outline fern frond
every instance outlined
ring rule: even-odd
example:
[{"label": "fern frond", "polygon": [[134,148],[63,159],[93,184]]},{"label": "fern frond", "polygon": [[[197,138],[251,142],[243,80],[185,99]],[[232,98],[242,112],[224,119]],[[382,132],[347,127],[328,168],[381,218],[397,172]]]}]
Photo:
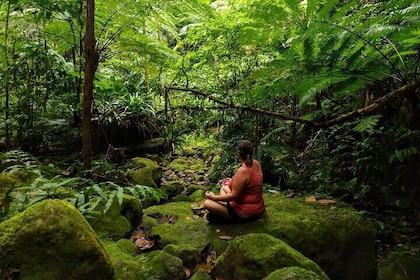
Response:
[{"label": "fern frond", "polygon": [[339,0],[331,0],[327,1],[324,1],[320,8],[317,12],[317,18],[321,20],[324,20],[331,17],[331,15],[333,15],[337,5],[338,4],[342,1]]},{"label": "fern frond", "polygon": [[369,132],[373,131],[382,116],[383,115],[371,115],[373,116],[368,116],[360,120],[359,124],[355,127],[354,128],[355,131],[360,132]]},{"label": "fern frond", "polygon": [[415,147],[410,147],[400,150],[395,150],[395,151],[391,156],[389,159],[389,163],[393,163],[398,160],[401,164],[402,163],[406,160],[413,157],[413,156],[417,155],[417,148]]}]

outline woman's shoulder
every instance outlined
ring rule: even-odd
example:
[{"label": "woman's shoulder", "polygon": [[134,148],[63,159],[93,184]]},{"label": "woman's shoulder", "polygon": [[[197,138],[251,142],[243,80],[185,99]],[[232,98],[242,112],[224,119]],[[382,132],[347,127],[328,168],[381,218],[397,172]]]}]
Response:
[{"label": "woman's shoulder", "polygon": [[262,168],[259,162],[260,161],[254,160],[253,159],[253,164],[252,168],[254,172],[258,173],[262,172]]}]

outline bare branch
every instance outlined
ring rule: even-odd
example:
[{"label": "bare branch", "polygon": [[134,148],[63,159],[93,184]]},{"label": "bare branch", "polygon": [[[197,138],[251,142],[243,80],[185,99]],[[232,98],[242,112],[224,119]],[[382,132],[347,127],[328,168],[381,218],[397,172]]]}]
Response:
[{"label": "bare branch", "polygon": [[230,108],[239,109],[279,118],[284,120],[288,120],[309,125],[315,127],[327,127],[353,119],[360,116],[364,116],[372,114],[380,108],[381,108],[396,98],[414,91],[420,87],[420,81],[415,81],[411,83],[401,87],[379,98],[370,105],[339,116],[339,117],[322,122],[317,122],[306,120],[296,116],[266,110],[248,106],[243,106],[227,102],[217,98],[208,93],[205,93],[197,89],[174,87],[168,87],[165,89],[189,92],[195,95],[204,97],[212,101],[222,105],[226,108]]},{"label": "bare branch", "polygon": [[420,81],[415,81],[411,83],[397,89],[388,94],[381,97],[376,100],[372,104],[368,106],[339,116],[339,117],[326,121],[319,123],[315,123],[315,126],[320,127],[326,127],[340,123],[341,123],[359,116],[364,116],[372,114],[380,108],[389,103],[396,98],[403,95],[413,91],[420,87]]}]

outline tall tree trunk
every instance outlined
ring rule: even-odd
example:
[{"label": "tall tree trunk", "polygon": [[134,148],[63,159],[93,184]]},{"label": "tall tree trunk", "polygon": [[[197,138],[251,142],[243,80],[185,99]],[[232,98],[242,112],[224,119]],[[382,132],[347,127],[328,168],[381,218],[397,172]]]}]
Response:
[{"label": "tall tree trunk", "polygon": [[9,102],[9,81],[10,77],[9,76],[10,72],[9,59],[9,41],[8,43],[9,23],[10,9],[11,5],[9,0],[8,5],[6,18],[5,29],[5,53],[6,69],[5,90],[5,142],[6,148],[10,143],[10,138],[9,117],[10,119],[9,112],[10,107]]},{"label": "tall tree trunk", "polygon": [[85,76],[83,97],[82,110],[82,148],[83,166],[85,170],[90,169],[91,167],[92,140],[91,121],[92,113],[91,115],[91,110],[93,99],[94,76],[97,68],[98,59],[95,47],[94,18],[94,0],[87,0],[86,32],[85,41]]}]

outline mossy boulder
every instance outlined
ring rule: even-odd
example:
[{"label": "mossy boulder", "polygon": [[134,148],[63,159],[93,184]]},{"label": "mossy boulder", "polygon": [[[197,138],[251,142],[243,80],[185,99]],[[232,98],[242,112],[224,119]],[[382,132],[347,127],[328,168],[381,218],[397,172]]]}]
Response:
[{"label": "mossy boulder", "polygon": [[203,260],[201,260],[201,255],[199,250],[193,247],[188,244],[180,245],[169,244],[164,247],[163,251],[164,251],[176,257],[177,257],[183,261],[183,265],[189,269],[192,269]]},{"label": "mossy boulder", "polygon": [[[344,204],[327,205],[305,202],[304,198],[287,198],[282,195],[274,194],[265,194],[266,209],[261,218],[254,222],[242,224],[226,224],[216,225],[208,224],[204,218],[194,218],[191,208],[191,202],[174,202],[144,209],[143,226],[150,231],[150,235],[160,235],[162,245],[173,244],[177,245],[189,244],[201,251],[210,241],[219,255],[225,251],[230,242],[218,238],[224,234],[233,238],[250,233],[265,233],[282,240],[319,265],[331,279],[357,279],[376,279],[377,273],[376,251],[375,244],[376,232],[374,226],[366,217]],[[171,216],[173,222],[160,222],[153,213],[159,213],[164,216]]]},{"label": "mossy boulder", "polygon": [[158,250],[149,252],[143,256],[144,261],[146,264],[148,276],[146,279],[172,280],[182,280],[186,279],[186,275],[183,268],[183,264],[182,260],[164,251]]},{"label": "mossy boulder", "polygon": [[147,158],[138,157],[131,159],[129,163],[124,167],[128,169],[126,174],[134,184],[152,187],[159,187],[162,176],[162,169],[153,161]]},{"label": "mossy boulder", "polygon": [[0,208],[2,207],[3,203],[3,202],[8,191],[12,189],[16,186],[20,184],[18,181],[18,179],[7,173],[3,172],[1,173],[0,174]]},{"label": "mossy boulder", "polygon": [[103,243],[110,258],[114,272],[114,280],[127,280],[146,279],[150,279],[148,277],[146,263],[140,258],[134,256],[135,248],[134,243],[127,239],[121,239],[115,242],[108,240],[102,240],[102,244]]},{"label": "mossy boulder", "polygon": [[391,253],[388,257],[379,263],[379,269],[378,280],[412,280],[419,279],[420,273],[420,257],[419,253],[404,251],[400,252],[395,252]]},{"label": "mossy boulder", "polygon": [[294,266],[292,267],[287,267],[275,270],[275,271],[271,273],[266,277],[262,279],[264,280],[319,280],[323,279],[318,274],[314,272],[300,267]]},{"label": "mossy boulder", "polygon": [[141,254],[134,254],[135,246],[133,242],[127,239],[120,239],[119,241],[115,242],[107,240],[102,241],[110,257],[115,273],[114,280],[131,280],[144,279],[173,280],[182,280],[186,279],[186,275],[183,266],[182,260],[162,250],[157,250]]},{"label": "mossy boulder", "polygon": [[115,196],[109,208],[105,209],[107,201],[104,201],[95,209],[99,214],[90,218],[89,222],[97,234],[108,236],[116,240],[120,238],[128,237],[134,228],[138,226],[141,220],[142,212],[142,207],[139,200],[129,195],[124,194],[121,206],[116,196]]},{"label": "mossy boulder", "polygon": [[296,266],[316,273],[320,279],[325,280],[329,278],[326,275],[316,263],[310,260],[281,240],[264,233],[255,233],[240,236],[232,240],[226,250],[216,261],[215,268],[213,272],[216,275],[228,280],[230,279],[235,280],[245,279],[250,280],[258,280],[264,278],[277,269]]},{"label": "mossy boulder", "polygon": [[4,279],[4,273],[12,268],[19,270],[22,279],[98,279],[113,279],[113,271],[110,259],[95,233],[89,224],[76,208],[66,201],[60,200],[45,200],[31,206],[23,212],[0,224],[0,268],[2,272],[0,278]]}]

